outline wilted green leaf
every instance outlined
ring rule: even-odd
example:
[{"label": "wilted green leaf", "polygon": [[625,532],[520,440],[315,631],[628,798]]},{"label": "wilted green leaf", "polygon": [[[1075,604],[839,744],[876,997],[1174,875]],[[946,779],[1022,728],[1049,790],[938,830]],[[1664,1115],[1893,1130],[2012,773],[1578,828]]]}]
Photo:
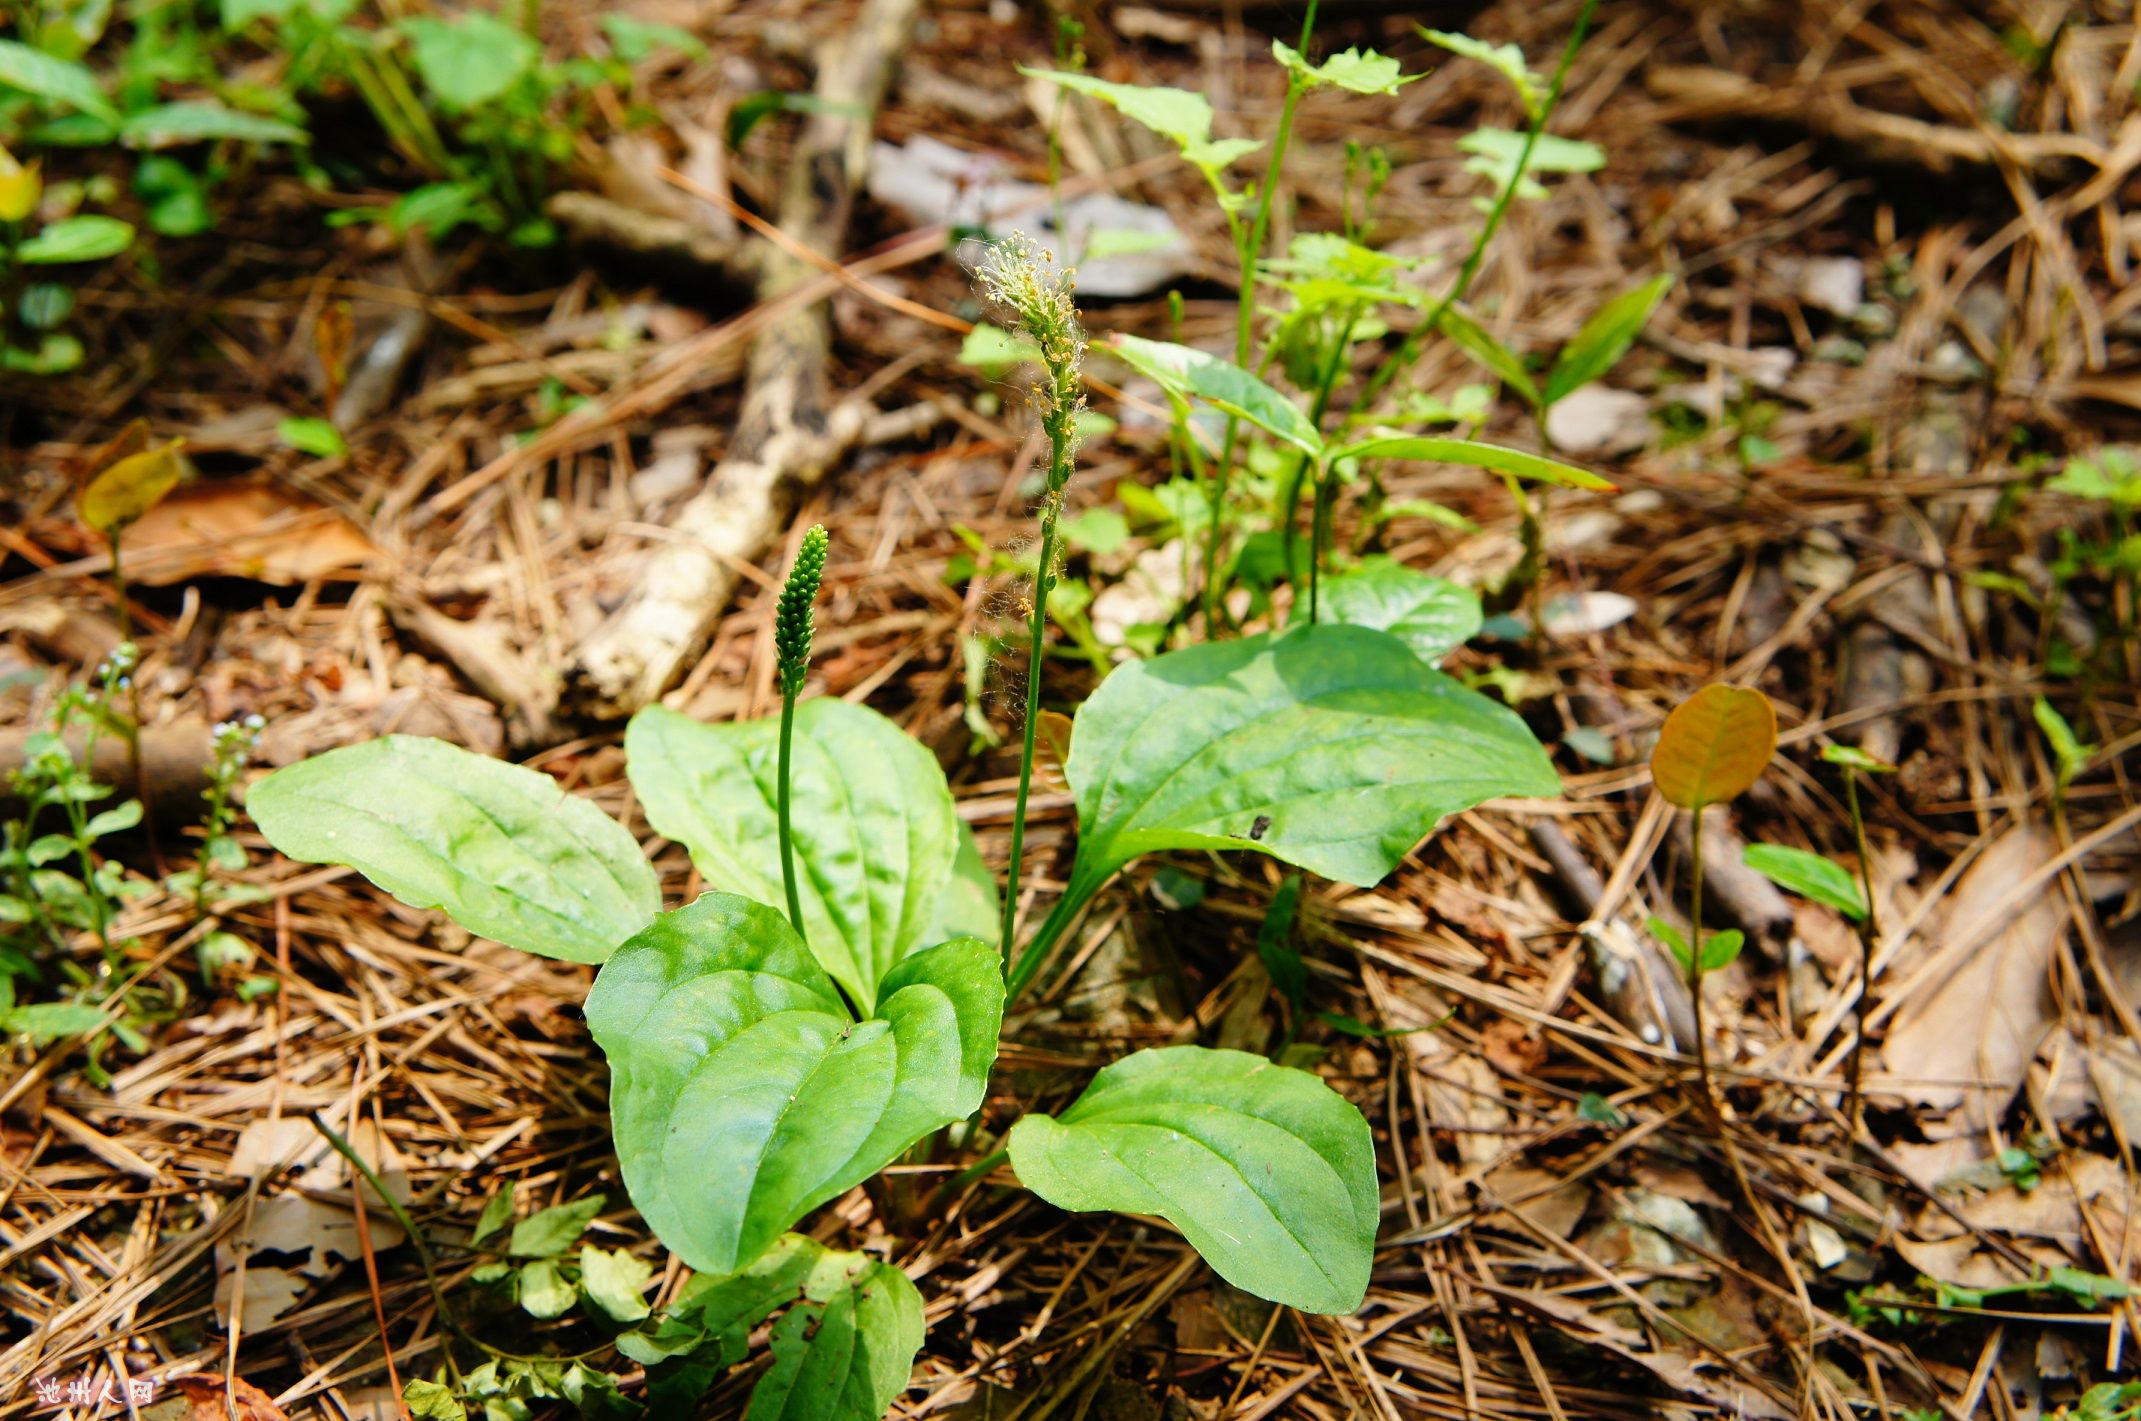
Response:
[{"label": "wilted green leaf", "polygon": [[1012,1164],[1023,1185],[1065,1210],[1155,1213],[1172,1222],[1225,1280],[1261,1297],[1310,1312],[1346,1315],[1360,1306],[1368,1282],[1380,1212],[1372,1139],[1360,1113],[1315,1076],[1242,1052],[1185,1046],[1139,1051],[1105,1068],[1062,1116],[1026,1115],[1008,1138]]},{"label": "wilted green leaf", "polygon": [[402,901],[418,908],[440,908],[469,931],[539,955],[596,963],[653,917],[661,902],[656,878],[630,834],[590,802],[564,792],[550,776],[422,737],[390,736],[328,753],[279,770],[251,788],[246,808],[273,845],[302,862],[348,864]]}]

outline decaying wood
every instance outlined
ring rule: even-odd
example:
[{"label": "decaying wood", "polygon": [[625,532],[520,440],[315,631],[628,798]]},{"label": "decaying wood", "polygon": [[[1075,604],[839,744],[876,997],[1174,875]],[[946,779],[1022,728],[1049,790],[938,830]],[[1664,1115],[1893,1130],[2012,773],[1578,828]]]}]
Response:
[{"label": "decaying wood", "polygon": [[[626,599],[577,647],[565,670],[564,705],[573,712],[598,718],[621,718],[655,699],[674,682],[706,638],[738,582],[737,567],[759,558],[788,522],[802,491],[816,484],[861,434],[873,411],[859,400],[829,406],[826,369],[832,331],[822,302],[790,313],[760,336],[752,351],[742,413],[730,447],[704,488],[672,516],[668,538],[648,554],[642,575]],[[869,0],[846,39],[820,71],[815,89],[820,106],[805,122],[780,203],[781,227],[809,250],[830,254],[838,247],[868,159],[872,117],[883,98],[916,8],[916,0]],[[774,300],[819,275],[810,264],[776,249],[764,256],[760,300]]]},{"label": "decaying wood", "polygon": [[[139,735],[141,782],[147,793],[149,805],[160,819],[181,823],[201,817],[201,794],[207,788],[214,752],[212,729],[205,720],[189,719],[144,728]],[[119,797],[127,797],[135,781],[126,739],[108,732],[97,737],[90,766],[91,775],[100,783],[120,787]],[[0,813],[19,809],[19,802],[7,788],[8,773],[23,767],[25,742],[33,732],[22,730],[0,731]],[[88,741],[86,727],[76,727],[66,739],[79,762]]]}]

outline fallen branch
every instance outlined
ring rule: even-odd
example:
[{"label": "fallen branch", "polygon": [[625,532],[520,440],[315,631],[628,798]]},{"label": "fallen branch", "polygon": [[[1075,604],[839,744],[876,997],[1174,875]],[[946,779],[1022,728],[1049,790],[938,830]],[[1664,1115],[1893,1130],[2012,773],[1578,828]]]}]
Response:
[{"label": "fallen branch", "polygon": [[[792,310],[760,334],[751,354],[742,413],[728,452],[702,490],[679,509],[668,526],[676,536],[650,553],[643,576],[624,602],[576,647],[564,670],[564,700],[569,710],[601,719],[625,716],[662,694],[703,644],[737,584],[736,565],[756,560],[785,527],[802,492],[815,484],[861,435],[873,411],[854,399],[828,409],[826,366],[832,337],[822,299]],[[872,126],[918,0],[869,0],[843,44],[820,71],[815,91],[820,104],[805,123],[781,199],[781,228],[799,244],[819,253],[837,250],[867,158]],[[774,302],[823,277],[809,264],[779,249],[765,256],[759,290],[760,302]]]}]

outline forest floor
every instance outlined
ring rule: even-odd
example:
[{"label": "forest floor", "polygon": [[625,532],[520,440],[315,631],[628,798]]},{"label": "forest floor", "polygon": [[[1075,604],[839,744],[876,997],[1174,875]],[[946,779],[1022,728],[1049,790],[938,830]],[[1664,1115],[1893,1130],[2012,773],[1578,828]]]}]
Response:
[{"label": "forest floor", "polygon": [[[982,1134],[1074,1094],[1094,1065],[1137,1046],[1189,1042],[1297,1052],[1369,1117],[1382,1171],[1384,1222],[1367,1306],[1344,1320],[1279,1312],[1217,1281],[1164,1225],[1054,1210],[999,1173],[947,1188],[969,1155],[916,1155],[801,1226],[897,1263],[928,1298],[929,1334],[897,1416],[1101,1418],[2047,1416],[2134,1372],[2141,1140],[2141,578],[2126,505],[2045,487],[2141,429],[2141,29],[2107,5],[1608,0],[1574,64],[1554,132],[1602,144],[1607,162],[1512,207],[1469,302],[1507,346],[1552,352],[1602,299],[1662,270],[1678,280],[1629,358],[1554,431],[1561,452],[1619,485],[1547,503],[1546,636],[1476,643],[1449,666],[1518,706],[1565,776],[1560,800],[1491,803],[1446,825],[1374,890],[1312,882],[1298,924],[1311,1006],[1376,1034],[1292,1016],[1252,945],[1278,866],[1214,856],[1145,861],[1106,895],[1077,940],[1078,979],[1012,1014]],[[454,1341],[416,1248],[385,1213],[352,1211],[349,1171],[308,1122],[326,1121],[389,1179],[424,1232],[464,1230],[501,1190],[527,1209],[607,1193],[591,1238],[665,1260],[625,1202],[606,1126],[606,1073],[578,1011],[591,971],[476,941],[341,870],[289,864],[239,819],[249,865],[222,878],[206,920],[160,876],[191,861],[187,822],[215,723],[258,714],[265,767],[392,731],[432,735],[539,766],[646,836],[622,770],[621,723],[559,691],[729,441],[762,302],[677,230],[727,254],[758,239],[654,175],[664,162],[769,214],[802,119],[773,111],[730,153],[719,135],[746,95],[804,91],[847,6],[676,3],[632,12],[690,27],[710,51],[649,81],[655,124],[579,154],[649,252],[582,239],[533,256],[322,226],[312,190],[272,174],[152,280],[116,269],[79,298],[91,365],[64,379],[8,378],[0,436],[0,753],[121,639],[106,545],[75,520],[73,486],[131,419],[185,438],[200,479],[127,535],[140,714],[178,814],[114,851],[144,886],[115,928],[157,1007],[91,1071],[78,1047],[14,1045],[0,1074],[0,1416],[128,1414],[47,1389],[121,1374],[164,1381],[162,1416],[223,1416],[225,1374],[249,1383],[248,1417],[394,1417],[393,1377],[431,1376]],[[868,699],[937,752],[990,865],[1004,864],[1017,755],[1016,579],[975,562],[1030,538],[1038,436],[1022,377],[961,365],[961,325],[985,315],[937,215],[898,205],[880,163],[835,252],[829,387],[879,412],[800,500],[793,530],[730,568],[736,595],[665,701],[707,720],[777,707],[770,589],[811,521],[833,538],[810,694]],[[1319,44],[1376,43],[1428,77],[1389,99],[1316,93],[1301,105],[1274,238],[1337,224],[1350,141],[1389,155],[1374,243],[1455,265],[1480,217],[1459,137],[1521,118],[1501,81],[1418,40],[1413,18],[1554,56],[1579,7],[1501,0],[1430,16],[1327,4]],[[1646,758],[1665,712],[1717,679],[1760,687],[1780,709],[1779,762],[1711,836],[1714,893],[1749,950],[1705,984],[1710,1057],[1726,1087],[1723,1138],[1688,1089],[1685,989],[1642,925],[1685,901],[1685,822],[1652,793]],[[1052,54],[1039,6],[926,6],[874,126],[880,143],[1000,154],[1016,179],[1043,182],[1050,97],[1013,73]],[[1104,648],[1179,610],[1178,544],[1130,488],[1169,476],[1150,410],[1094,395],[1118,427],[1088,439],[1069,498],[1088,535],[1071,556]],[[1083,42],[1095,73],[1205,92],[1226,134],[1269,134],[1281,89],[1268,44],[1297,14],[1099,4]],[[1220,345],[1234,330],[1233,255],[1200,178],[1103,107],[1076,105],[1062,147],[1068,188],[1152,203],[1190,239],[1179,340]],[[1380,517],[1345,508],[1340,538],[1470,585],[1492,585],[1520,555],[1509,497],[1474,471],[1413,464],[1389,476]],[[1857,864],[1831,742],[1899,766],[1863,782],[1878,920],[1860,1131],[1842,1119],[1858,941],[1843,917],[1735,870],[1739,841],[1788,843]],[[640,1374],[583,1321],[541,1326],[490,1305],[453,1263],[444,1291],[492,1347],[584,1358],[632,1393]],[[1047,779],[1027,841],[1028,884],[1045,910],[1068,864],[1070,797]],[[276,438],[370,370],[387,376],[324,456]],[[1089,329],[1171,335],[1165,287],[1081,302]],[[1414,382],[1441,398],[1485,377],[1460,351],[1431,349]],[[2069,783],[2032,707],[2042,696],[2092,748]],[[195,950],[220,931],[251,956],[203,984]],[[1094,670],[1076,655],[1050,665],[1047,700],[1073,701]],[[699,888],[682,849],[656,853],[670,903]],[[1535,446],[1529,416],[1505,399],[1483,433]],[[740,1415],[750,1363],[720,1381],[703,1414]],[[2094,1393],[2092,1421],[2141,1406]],[[593,21],[552,17],[560,47]]]}]

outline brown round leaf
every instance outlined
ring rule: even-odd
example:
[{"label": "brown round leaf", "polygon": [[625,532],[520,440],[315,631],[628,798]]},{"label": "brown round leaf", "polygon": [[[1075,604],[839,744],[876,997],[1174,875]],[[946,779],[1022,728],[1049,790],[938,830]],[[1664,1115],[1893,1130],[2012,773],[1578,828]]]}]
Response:
[{"label": "brown round leaf", "polygon": [[1697,692],[1668,716],[1650,760],[1655,785],[1668,802],[1689,810],[1731,799],[1752,785],[1769,763],[1777,744],[1774,708],[1762,692],[1715,683]]}]

